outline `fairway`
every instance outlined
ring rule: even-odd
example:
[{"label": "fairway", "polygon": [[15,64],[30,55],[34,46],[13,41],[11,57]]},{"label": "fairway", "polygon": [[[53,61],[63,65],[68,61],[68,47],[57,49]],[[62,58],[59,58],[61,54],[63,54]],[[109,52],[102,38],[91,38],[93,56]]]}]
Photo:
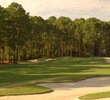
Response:
[{"label": "fairway", "polygon": [[0,85],[1,87],[5,86],[13,86],[17,84],[24,84],[44,82],[61,82],[78,81],[84,79],[91,78],[89,77],[102,76],[106,76],[110,75],[110,64],[106,63],[103,59],[99,58],[79,58],[69,57],[65,57],[63,58],[57,58],[52,61],[45,62],[39,63],[15,64],[4,65],[0,65]]},{"label": "fairway", "polygon": [[[51,89],[43,87],[35,86],[36,83],[57,82],[74,82],[82,80],[89,78],[103,76],[110,76],[110,64],[106,62],[105,61],[103,58],[82,58],[66,57],[62,57],[60,58],[56,58],[50,61],[44,62],[28,63],[30,62],[21,62],[18,64],[8,64],[0,65],[0,96],[11,95],[31,94],[41,93],[50,92],[52,91]],[[30,86],[31,84],[31,88]]]}]

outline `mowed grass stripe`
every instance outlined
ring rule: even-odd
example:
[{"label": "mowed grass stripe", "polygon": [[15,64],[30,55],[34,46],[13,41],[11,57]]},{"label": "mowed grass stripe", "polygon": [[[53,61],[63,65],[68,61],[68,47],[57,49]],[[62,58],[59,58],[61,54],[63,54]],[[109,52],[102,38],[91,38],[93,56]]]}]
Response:
[{"label": "mowed grass stripe", "polygon": [[[6,65],[0,65],[0,86],[3,86],[12,84],[16,84],[20,83],[21,84],[27,82],[45,82],[49,81],[54,82],[58,81],[63,82],[65,80],[65,76],[66,77],[68,81],[76,81],[84,78],[85,79],[90,77],[99,76],[103,76],[110,75],[110,64],[106,63],[105,62],[103,59],[97,58],[79,58],[69,57],[66,57],[62,58],[55,58],[57,59],[52,61],[40,63],[28,64],[24,64]],[[76,78],[77,76],[77,80]]]}]

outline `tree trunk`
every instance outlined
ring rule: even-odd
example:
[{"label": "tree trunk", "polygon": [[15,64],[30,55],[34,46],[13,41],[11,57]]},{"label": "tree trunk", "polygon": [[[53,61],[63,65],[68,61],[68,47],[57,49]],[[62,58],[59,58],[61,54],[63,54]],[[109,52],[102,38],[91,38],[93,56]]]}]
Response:
[{"label": "tree trunk", "polygon": [[0,49],[0,63],[2,63],[2,49]]},{"label": "tree trunk", "polygon": [[10,48],[8,53],[9,59],[9,63],[11,63],[11,52]]},{"label": "tree trunk", "polygon": [[17,62],[20,62],[21,61],[20,54],[20,48],[21,47],[17,46],[17,53],[16,51],[17,60],[16,58]]},{"label": "tree trunk", "polygon": [[2,63],[4,63],[5,59],[5,47],[3,45],[2,50]]}]

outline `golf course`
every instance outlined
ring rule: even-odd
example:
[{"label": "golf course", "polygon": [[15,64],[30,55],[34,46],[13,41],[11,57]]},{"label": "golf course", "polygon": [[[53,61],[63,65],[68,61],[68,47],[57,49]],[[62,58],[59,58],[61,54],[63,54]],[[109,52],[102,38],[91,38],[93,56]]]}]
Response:
[{"label": "golf course", "polygon": [[110,9],[110,0],[0,0],[0,100],[110,100]]},{"label": "golf course", "polygon": [[[66,57],[61,57],[59,58],[55,58],[49,61],[38,62],[29,62],[27,61],[21,62],[18,64],[1,64],[0,67],[0,96],[26,95],[31,94],[38,94],[42,95],[42,93],[50,92],[55,91],[50,88],[36,85],[36,84],[47,83],[63,83],[72,82],[76,82],[87,79],[95,77],[106,77],[110,76],[110,64],[106,62],[107,61],[103,58],[96,57],[90,58],[84,58]],[[110,94],[109,96],[106,97],[110,97]]]}]

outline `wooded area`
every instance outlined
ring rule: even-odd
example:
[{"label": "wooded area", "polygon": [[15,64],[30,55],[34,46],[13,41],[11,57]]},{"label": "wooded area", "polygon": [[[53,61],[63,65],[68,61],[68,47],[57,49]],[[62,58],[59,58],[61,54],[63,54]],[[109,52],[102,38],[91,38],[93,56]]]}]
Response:
[{"label": "wooded area", "polygon": [[18,61],[31,59],[42,58],[46,58],[61,57],[65,56],[82,57],[104,56],[110,56],[110,22],[108,22],[102,21],[94,17],[93,18],[85,19],[83,18],[72,20],[70,18],[62,16],[58,18],[57,19],[54,15],[45,20],[42,17],[38,16],[30,16],[20,4],[13,2],[6,8],[4,8],[0,6],[0,63],[4,63],[5,61],[9,61],[9,63],[17,63]]}]

